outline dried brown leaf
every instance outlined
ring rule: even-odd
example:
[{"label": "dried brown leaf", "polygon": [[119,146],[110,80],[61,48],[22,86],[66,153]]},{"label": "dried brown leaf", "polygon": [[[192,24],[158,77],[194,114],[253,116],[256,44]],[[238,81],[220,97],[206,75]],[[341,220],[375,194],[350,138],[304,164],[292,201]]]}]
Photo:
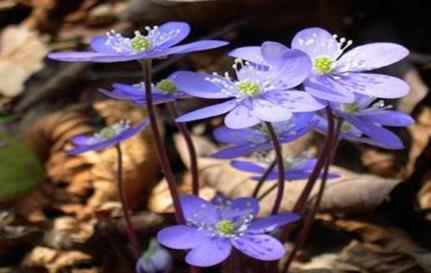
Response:
[{"label": "dried brown leaf", "polygon": [[[340,175],[340,178],[331,180],[327,185],[321,205],[321,211],[350,212],[354,212],[372,210],[383,202],[389,195],[393,188],[401,182],[400,180],[390,179],[386,179],[373,175],[360,175],[338,167],[332,166],[331,171]],[[249,173],[238,171],[230,166],[229,161],[214,159],[204,156],[215,151],[216,149],[215,145],[201,137],[194,137],[196,147],[199,155],[200,180],[202,187],[209,187],[217,191],[232,197],[246,196],[250,196],[257,182],[248,179],[251,175]],[[281,209],[287,211],[291,209],[299,196],[306,182],[307,181],[301,180],[286,184],[284,196]],[[266,214],[270,211],[276,193],[274,191],[261,201],[261,205],[262,213]],[[177,148],[186,165],[188,158],[184,143],[181,137],[175,138]],[[276,182],[268,182],[263,186],[262,193],[271,187]],[[310,199],[313,199],[318,187],[315,187]]]},{"label": "dried brown leaf", "polygon": [[340,228],[348,232],[353,233],[361,239],[365,243],[377,245],[386,251],[391,252],[422,252],[424,249],[414,242],[412,240],[407,234],[396,228],[389,226],[386,224],[377,220],[373,221],[369,219],[361,219],[339,219],[335,220],[335,225]]},{"label": "dried brown leaf", "polygon": [[24,83],[31,75],[41,69],[43,65],[43,59],[47,53],[47,49],[45,45],[37,34],[25,26],[8,26],[1,32],[0,41],[0,80],[2,84],[0,87],[0,94],[4,96],[11,97],[17,96],[23,91]]},{"label": "dried brown leaf", "polygon": [[423,152],[425,148],[426,148],[431,137],[431,107],[424,107],[417,117],[416,123],[409,127],[409,131],[413,137],[412,146],[410,150],[409,161],[407,169],[408,169],[408,174],[412,174],[414,170],[415,163],[418,158]]},{"label": "dried brown leaf", "polygon": [[351,243],[344,249],[339,258],[341,260],[355,265],[368,273],[421,273],[430,272],[431,266],[430,258],[431,253],[410,253],[406,251],[395,252],[387,251],[375,245],[369,244],[365,244],[355,241]]},{"label": "dried brown leaf", "polygon": [[53,249],[45,247],[35,247],[29,254],[25,259],[24,264],[25,267],[34,268],[46,268],[49,273],[68,272],[71,268],[75,267],[79,268],[80,265],[85,264],[91,261],[91,257],[88,255],[79,251],[60,251]]}]

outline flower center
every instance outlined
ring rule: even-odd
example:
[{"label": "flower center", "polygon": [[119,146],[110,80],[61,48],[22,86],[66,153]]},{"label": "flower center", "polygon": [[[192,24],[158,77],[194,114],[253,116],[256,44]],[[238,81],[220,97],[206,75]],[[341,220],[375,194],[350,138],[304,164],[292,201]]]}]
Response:
[{"label": "flower center", "polygon": [[122,120],[118,122],[109,127],[106,127],[94,134],[94,138],[101,140],[107,140],[117,136],[124,132],[126,130],[130,128],[130,122],[126,120]]},{"label": "flower center", "polygon": [[351,131],[353,127],[352,126],[351,124],[347,122],[343,122],[341,129],[342,130],[340,131],[347,132]]},{"label": "flower center", "polygon": [[350,103],[348,104],[343,104],[343,111],[347,112],[348,113],[353,113],[357,111],[360,107],[358,103]]},{"label": "flower center", "polygon": [[334,60],[330,57],[326,56],[322,56],[314,59],[314,69],[323,74],[329,73],[334,63]]},{"label": "flower center", "polygon": [[114,136],[115,134],[115,133],[114,129],[107,127],[109,128],[103,128],[99,133],[101,138],[106,139],[108,139]]},{"label": "flower center", "polygon": [[256,82],[252,81],[240,81],[235,83],[240,93],[246,96],[255,96],[260,92],[260,88],[258,84]]},{"label": "flower center", "polygon": [[168,79],[163,79],[156,84],[156,88],[157,88],[162,91],[172,94],[176,92],[177,91],[177,87],[173,81]]},{"label": "flower center", "polygon": [[138,30],[137,32],[136,30],[135,35],[130,41],[130,45],[132,49],[136,52],[145,51],[151,48],[153,44],[152,40],[147,36],[142,35]]},{"label": "flower center", "polygon": [[220,220],[222,221],[218,222],[216,228],[219,234],[224,235],[233,235],[235,231],[235,225],[232,221],[228,220]]}]

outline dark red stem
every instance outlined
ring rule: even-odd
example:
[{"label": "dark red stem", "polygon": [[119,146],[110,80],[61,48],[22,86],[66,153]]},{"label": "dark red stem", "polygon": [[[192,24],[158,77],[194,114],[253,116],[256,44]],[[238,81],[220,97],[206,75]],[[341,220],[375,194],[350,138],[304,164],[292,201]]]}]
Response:
[{"label": "dark red stem", "polygon": [[158,153],[161,166],[162,170],[164,173],[169,189],[175,210],[176,219],[179,224],[185,224],[185,220],[181,205],[179,198],[179,194],[176,185],[175,177],[171,168],[167,152],[157,124],[157,120],[153,103],[152,96],[151,73],[151,60],[143,60],[141,63],[143,70],[144,74],[145,92],[147,110],[153,135],[154,142]]},{"label": "dark red stem", "polygon": [[265,122],[265,124],[268,130],[270,136],[273,143],[274,150],[276,155],[276,159],[278,170],[278,189],[275,201],[271,213],[272,215],[277,214],[280,208],[284,193],[285,177],[284,161],[283,158],[281,144],[275,131],[273,127],[270,122]]},{"label": "dark red stem", "polygon": [[117,153],[117,182],[118,192],[120,200],[124,218],[126,226],[126,230],[130,241],[132,246],[133,253],[136,260],[138,259],[141,253],[141,247],[137,235],[136,231],[130,219],[129,211],[130,211],[126,195],[124,190],[123,179],[122,172],[123,174],[122,155],[122,151],[119,143],[115,146]]},{"label": "dark red stem", "polygon": [[274,168],[276,164],[276,160],[273,160],[262,175],[253,191],[252,196],[254,198],[256,198],[261,188],[268,177],[270,173],[271,173]]},{"label": "dark red stem", "polygon": [[196,150],[190,133],[185,123],[180,123],[175,120],[178,115],[178,110],[175,101],[167,103],[168,109],[172,117],[174,123],[182,135],[185,141],[188,151],[190,159],[190,169],[192,176],[192,193],[197,196],[199,196],[199,174]]},{"label": "dark red stem", "polygon": [[322,176],[321,183],[314,205],[311,210],[306,217],[303,223],[303,226],[299,233],[297,242],[289,255],[285,264],[283,272],[288,273],[288,270],[298,250],[302,249],[307,239],[319,208],[322,199],[328,176],[329,171],[329,167],[334,157],[338,142],[338,138],[341,128],[342,121],[338,121],[334,134],[332,137],[331,150],[330,155],[325,164]]}]

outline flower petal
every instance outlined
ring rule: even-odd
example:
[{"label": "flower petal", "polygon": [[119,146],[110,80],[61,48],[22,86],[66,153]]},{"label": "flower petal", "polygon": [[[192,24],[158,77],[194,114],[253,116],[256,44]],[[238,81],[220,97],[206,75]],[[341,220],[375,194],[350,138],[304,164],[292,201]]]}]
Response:
[{"label": "flower petal", "polygon": [[301,91],[293,90],[288,90],[286,91],[273,91],[267,93],[267,99],[273,102],[281,105],[291,112],[310,112],[319,110],[324,108],[325,106],[324,104],[318,101],[309,94],[305,92]]},{"label": "flower petal", "polygon": [[276,239],[268,235],[264,234],[260,234],[258,235],[245,235],[241,237],[232,238],[231,241],[232,245],[238,250],[247,255],[258,260],[262,260],[266,261],[277,260],[281,258],[285,254],[285,250],[282,244]]},{"label": "flower petal", "polygon": [[269,150],[272,148],[272,144],[269,142],[263,142],[265,143],[255,144],[244,144],[236,146],[229,147],[221,150],[211,155],[211,157],[222,159],[230,159],[250,154],[256,151],[262,151]]},{"label": "flower petal", "polygon": [[119,55],[117,54],[119,53],[113,54],[115,53],[105,53],[89,52],[67,51],[65,52],[56,52],[48,54],[48,58],[55,60],[67,62],[90,62],[94,61],[94,58],[98,58],[103,59],[107,61],[113,59],[117,59]]},{"label": "flower petal", "polygon": [[258,214],[259,210],[259,204],[257,199],[256,198],[252,198],[240,197],[242,198],[237,198],[233,200],[231,205],[230,208],[235,211],[247,211],[249,214],[250,212],[255,216]]},{"label": "flower petal", "polygon": [[291,213],[282,213],[280,214],[272,215],[267,217],[256,220],[250,225],[247,231],[248,232],[252,234],[258,234],[270,232],[284,225],[298,221],[301,217],[297,214]]},{"label": "flower petal", "polygon": [[316,163],[317,163],[317,159],[315,158],[307,158],[309,159],[299,160],[294,162],[289,169],[290,170],[309,170],[313,169]]},{"label": "flower petal", "polygon": [[404,81],[395,77],[385,75],[370,73],[349,73],[346,75],[339,75],[339,77],[336,81],[346,89],[350,91],[369,96],[381,98],[399,98],[405,96],[410,91],[410,86]]},{"label": "flower petal", "polygon": [[372,122],[380,124],[384,126],[389,126],[400,127],[409,126],[413,124],[415,122],[413,118],[406,114],[398,111],[387,110],[383,110],[381,111],[368,111],[370,112],[365,111],[362,113],[360,113],[360,116]]},{"label": "flower petal", "polygon": [[167,41],[156,48],[160,49],[165,49],[177,44],[183,40],[187,37],[190,31],[190,26],[188,23],[182,22],[172,21],[166,23],[159,26],[158,31],[162,33],[168,33],[172,31],[176,31],[177,34]]},{"label": "flower petal", "polygon": [[257,164],[251,162],[245,161],[234,160],[230,162],[231,166],[239,170],[247,172],[257,173],[261,173],[265,172],[265,168]]},{"label": "flower petal", "polygon": [[246,143],[262,141],[266,140],[266,136],[259,131],[248,128],[246,129],[231,129],[223,126],[215,129],[213,133],[214,138],[219,142],[223,143],[236,144],[242,144]]},{"label": "flower petal", "polygon": [[217,206],[217,209],[221,219],[230,220],[235,223],[243,223],[251,214],[254,218],[256,216],[259,210],[259,206],[257,198],[238,198],[231,200],[224,200],[219,198],[215,198],[212,202]]},{"label": "flower petal", "polygon": [[212,266],[218,264],[222,262],[230,255],[232,247],[228,239],[218,237],[214,237],[209,240],[188,252],[186,256],[185,261],[189,264],[196,266],[203,267],[207,267]]},{"label": "flower petal", "polygon": [[183,225],[177,225],[169,227],[163,229],[158,232],[157,237],[159,243],[167,247],[174,249],[188,249],[196,247],[208,240],[209,236],[208,234],[195,228]]},{"label": "flower petal", "polygon": [[[297,86],[304,82],[304,81],[309,75],[311,71],[311,62],[309,58],[306,54],[299,50],[291,49],[285,49],[282,53],[277,51],[282,49],[274,50],[274,44],[276,43],[271,43],[271,46],[268,46],[268,42],[262,45],[262,49],[263,55],[267,47],[272,48],[271,52],[266,54],[271,56],[264,56],[264,58],[270,58],[272,65],[270,71],[273,75],[273,77],[277,79],[282,81],[284,85],[284,89],[289,89]],[[277,56],[278,54],[282,54],[278,57]]]},{"label": "flower petal", "polygon": [[389,65],[399,61],[407,56],[409,52],[406,48],[398,44],[392,43],[372,43],[356,47],[343,54],[336,63],[336,66],[333,71],[337,73],[348,72],[357,72],[371,70]]},{"label": "flower petal", "polygon": [[213,105],[196,110],[182,115],[175,120],[178,122],[185,122],[197,120],[220,115],[230,111],[231,110],[237,105],[236,99],[234,99],[225,102]]},{"label": "flower petal", "polygon": [[107,45],[106,42],[108,37],[105,35],[99,35],[101,36],[96,36],[91,40],[90,45],[91,49],[92,49],[97,52],[102,53],[111,53],[118,54],[112,47]]},{"label": "flower petal", "polygon": [[[272,99],[271,96],[266,96],[262,95],[264,96],[254,98],[252,102],[253,102],[253,106],[250,110],[253,116],[257,118],[262,121],[271,122],[279,122],[289,120],[293,114],[278,101]],[[291,92],[289,91],[282,91],[285,92]]]},{"label": "flower petal", "polygon": [[314,76],[304,82],[305,90],[313,96],[320,99],[327,101],[343,103],[351,103],[355,101],[355,97],[354,93],[327,76]]},{"label": "flower petal", "polygon": [[266,62],[267,63],[271,65],[277,65],[281,63],[282,56],[290,49],[285,46],[277,42],[267,41],[261,45],[261,54],[263,58]]},{"label": "flower petal", "polygon": [[227,94],[222,92],[221,91],[221,86],[211,83],[207,78],[214,78],[214,76],[209,74],[204,73],[200,73],[188,71],[178,71],[173,73],[170,77],[174,79],[175,84],[176,84],[178,89],[190,95],[202,98],[209,98],[213,99],[218,98],[225,98],[232,97]]},{"label": "flower petal", "polygon": [[228,53],[229,56],[242,59],[251,62],[255,64],[266,65],[266,61],[263,58],[261,54],[261,47],[257,46],[249,46],[245,47],[241,47],[233,50]]},{"label": "flower petal", "polygon": [[400,149],[405,148],[399,137],[390,131],[382,127],[378,126],[371,122],[363,118],[358,117],[351,115],[343,115],[344,119],[350,123],[362,132],[368,136],[372,139],[380,143],[390,149]]},{"label": "flower petal", "polygon": [[224,46],[228,44],[229,43],[225,41],[213,40],[201,40],[203,41],[198,41],[190,43],[172,47],[164,51],[164,55],[178,54],[182,54],[205,50],[212,49]]},{"label": "flower petal", "polygon": [[327,56],[335,59],[339,56],[338,46],[338,42],[334,41],[333,35],[327,31],[321,28],[313,27],[315,28],[308,28],[298,32],[294,37],[290,46],[294,49],[298,49],[304,51],[313,61],[315,57],[323,56]]},{"label": "flower petal", "polygon": [[227,127],[233,129],[240,129],[244,128],[251,127],[259,123],[260,123],[260,121],[257,117],[253,115],[253,113],[248,105],[244,102],[240,102],[236,107],[225,116],[224,122]]},{"label": "flower petal", "polygon": [[219,218],[217,211],[213,204],[197,196],[193,195],[181,195],[180,200],[185,219],[190,222],[195,223],[213,224],[217,222]]}]

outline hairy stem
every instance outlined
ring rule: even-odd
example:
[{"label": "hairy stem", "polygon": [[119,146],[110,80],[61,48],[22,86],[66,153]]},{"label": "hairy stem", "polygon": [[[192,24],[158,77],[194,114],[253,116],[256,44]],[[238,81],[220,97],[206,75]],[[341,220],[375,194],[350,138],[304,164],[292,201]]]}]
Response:
[{"label": "hairy stem", "polygon": [[[326,114],[328,123],[328,130],[319,156],[315,166],[314,167],[304,188],[301,193],[292,210],[293,214],[294,213],[300,214],[301,213],[312,190],[317,180],[318,179],[326,161],[329,156],[331,148],[332,140],[334,133],[335,128],[333,115],[331,110],[328,105],[325,110],[326,110]],[[283,242],[288,240],[296,225],[289,225],[283,229],[281,237]]]},{"label": "hairy stem", "polygon": [[123,168],[122,151],[119,143],[115,146],[117,153],[117,182],[118,192],[121,204],[123,215],[125,221],[127,234],[131,243],[134,256],[135,259],[138,259],[141,253],[141,247],[137,235],[136,231],[130,219],[129,211],[130,211],[126,195],[124,190],[123,179],[122,172],[123,174]]},{"label": "hairy stem", "polygon": [[190,169],[192,176],[192,193],[197,196],[199,196],[199,174],[196,150],[192,140],[191,135],[185,123],[176,122],[175,118],[178,116],[178,112],[177,107],[175,101],[167,103],[168,109],[172,117],[174,123],[182,135],[185,141],[188,151],[190,159]]},{"label": "hairy stem", "polygon": [[273,160],[262,175],[253,191],[252,196],[254,198],[256,198],[261,188],[268,177],[270,173],[271,173],[274,168],[276,164],[276,160]]},{"label": "hairy stem", "polygon": [[328,105],[326,108],[326,112],[328,123],[328,130],[322,150],[317,162],[312,171],[306,185],[301,193],[301,194],[294,206],[292,211],[295,213],[301,213],[312,190],[315,184],[318,179],[323,168],[331,153],[331,148],[332,142],[334,135],[334,118],[331,110]]},{"label": "hairy stem", "polygon": [[181,206],[178,191],[176,185],[175,177],[171,168],[167,152],[157,124],[157,120],[153,103],[152,98],[151,71],[151,60],[145,60],[140,62],[142,66],[144,74],[145,92],[147,110],[153,135],[154,142],[158,153],[161,166],[162,170],[164,173],[169,189],[175,210],[176,221],[180,224],[184,224],[185,220]]},{"label": "hairy stem", "polygon": [[336,129],[332,138],[331,149],[330,155],[325,164],[324,169],[322,175],[321,182],[314,205],[311,210],[306,217],[303,223],[303,226],[299,233],[298,239],[294,247],[289,255],[285,264],[283,272],[287,273],[291,263],[296,255],[297,251],[303,247],[307,239],[309,234],[322,199],[328,176],[329,171],[329,167],[334,157],[338,142],[338,138],[341,128],[342,121],[338,121],[337,124]]},{"label": "hairy stem", "polygon": [[278,189],[275,201],[272,210],[271,214],[273,215],[278,213],[283,198],[284,192],[285,177],[284,162],[282,152],[281,144],[275,131],[273,127],[270,122],[265,122],[265,124],[267,128],[271,138],[275,152],[276,156],[276,160],[278,169]]}]

